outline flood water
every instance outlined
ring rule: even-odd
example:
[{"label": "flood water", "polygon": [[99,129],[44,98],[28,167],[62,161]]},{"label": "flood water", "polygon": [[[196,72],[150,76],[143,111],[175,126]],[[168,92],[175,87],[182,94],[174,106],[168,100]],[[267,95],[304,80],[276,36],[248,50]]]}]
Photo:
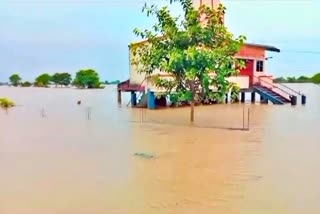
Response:
[{"label": "flood water", "polygon": [[[196,126],[188,125],[189,108],[169,109],[152,111],[127,108],[128,96],[123,97],[122,107],[118,106],[115,88],[109,87],[102,90],[49,89],[0,87],[0,97],[6,96],[15,101],[18,106],[6,112],[0,109],[0,214],[186,214],[254,214],[268,214],[272,213],[291,214],[320,214],[320,110],[320,87],[312,84],[294,84],[290,86],[307,94],[307,106],[289,106],[237,104],[196,107]],[[236,130],[243,127],[243,108],[245,112],[245,126],[247,126],[248,107],[250,112],[250,131]],[[150,159],[133,155],[137,153],[145,153],[155,156]],[[82,105],[77,105],[78,100],[82,101]]]}]

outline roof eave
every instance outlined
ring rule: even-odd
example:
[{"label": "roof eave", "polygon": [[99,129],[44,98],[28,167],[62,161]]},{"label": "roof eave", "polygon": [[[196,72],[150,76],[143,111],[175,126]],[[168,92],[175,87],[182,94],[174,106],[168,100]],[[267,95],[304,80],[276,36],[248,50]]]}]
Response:
[{"label": "roof eave", "polygon": [[[278,52],[279,54],[280,50],[280,49],[273,46],[260,44],[246,43],[245,44],[245,45],[261,48],[265,49],[265,50],[273,52]],[[148,42],[148,41],[149,40],[145,39],[137,42],[133,42],[128,46],[130,47],[135,46]]]},{"label": "roof eave", "polygon": [[279,53],[280,51],[280,49],[273,46],[260,44],[246,43],[245,45],[251,46],[255,47],[262,48],[268,51],[277,52]]}]

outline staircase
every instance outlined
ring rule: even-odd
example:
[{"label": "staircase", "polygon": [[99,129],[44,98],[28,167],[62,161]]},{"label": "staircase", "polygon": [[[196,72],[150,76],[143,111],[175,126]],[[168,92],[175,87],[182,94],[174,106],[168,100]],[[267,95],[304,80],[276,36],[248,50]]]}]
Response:
[{"label": "staircase", "polygon": [[283,105],[283,104],[290,103],[290,102],[291,101],[277,93],[266,87],[260,86],[253,86],[253,92],[255,92],[257,93],[265,99],[270,101],[274,104]]},{"label": "staircase", "polygon": [[256,92],[257,93],[261,96],[262,100],[270,101],[274,104],[282,105],[287,103],[291,103],[291,105],[296,105],[297,103],[297,96],[301,97],[301,103],[304,105],[306,102],[306,96],[300,92],[296,91],[293,89],[283,84],[279,83],[274,83],[272,78],[269,77],[271,76],[262,76],[258,77],[254,76],[255,80],[256,80],[254,85],[252,87],[252,92]]}]

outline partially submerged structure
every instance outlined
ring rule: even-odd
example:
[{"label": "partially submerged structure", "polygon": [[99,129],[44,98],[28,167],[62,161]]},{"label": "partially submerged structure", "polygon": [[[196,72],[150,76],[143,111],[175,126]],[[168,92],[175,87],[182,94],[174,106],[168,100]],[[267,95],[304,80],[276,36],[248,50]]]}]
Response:
[{"label": "partially submerged structure", "polygon": [[[246,43],[235,56],[236,58],[245,60],[245,68],[241,69],[239,74],[236,76],[232,76],[228,78],[229,81],[234,83],[240,88],[241,94],[241,102],[245,102],[245,97],[246,93],[251,93],[251,101],[255,103],[255,95],[259,93],[261,103],[268,103],[268,100],[274,104],[283,104],[290,103],[295,106],[297,102],[297,96],[302,96],[302,103],[305,105],[306,97],[300,93],[284,85],[273,83],[273,76],[268,73],[266,64],[268,59],[266,56],[266,51],[275,52],[280,52],[280,49],[267,45]],[[157,75],[163,78],[171,78],[166,72],[154,71],[153,74],[148,76],[137,72],[137,65],[133,63],[133,47],[145,44],[147,40],[129,44],[130,60],[130,79],[118,85],[118,101],[121,102],[121,92],[131,92],[131,105],[135,107],[146,107],[153,109],[157,107],[157,105],[165,105],[165,100],[156,98],[156,95],[163,93],[163,89],[156,87],[153,81],[152,75]],[[220,0],[193,0],[194,7],[198,7],[203,4],[215,8],[220,4]],[[228,102],[228,94],[225,101]]]}]

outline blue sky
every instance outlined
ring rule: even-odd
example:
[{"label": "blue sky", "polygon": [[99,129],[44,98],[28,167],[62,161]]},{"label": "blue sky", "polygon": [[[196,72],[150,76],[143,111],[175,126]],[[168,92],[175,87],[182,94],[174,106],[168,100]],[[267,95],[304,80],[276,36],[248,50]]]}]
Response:
[{"label": "blue sky", "polygon": [[[6,81],[12,73],[17,72],[26,80],[32,80],[40,73],[68,72],[73,73],[82,68],[94,68],[99,72],[103,80],[125,79],[129,76],[128,44],[137,39],[132,32],[136,26],[143,29],[152,25],[152,21],[140,12],[145,0],[4,0],[0,0],[0,81]],[[281,53],[268,53],[273,59],[268,61],[268,71],[277,76],[299,75],[304,74],[311,75],[320,70],[320,28],[316,26],[320,23],[320,1],[316,0],[226,0],[222,1],[227,8],[226,24],[235,35],[243,34],[247,36],[248,42],[268,44],[279,47],[282,51]],[[160,5],[166,4],[166,0],[146,0],[147,2],[156,3]],[[180,10],[177,4],[170,7],[174,14],[179,14]]]}]

